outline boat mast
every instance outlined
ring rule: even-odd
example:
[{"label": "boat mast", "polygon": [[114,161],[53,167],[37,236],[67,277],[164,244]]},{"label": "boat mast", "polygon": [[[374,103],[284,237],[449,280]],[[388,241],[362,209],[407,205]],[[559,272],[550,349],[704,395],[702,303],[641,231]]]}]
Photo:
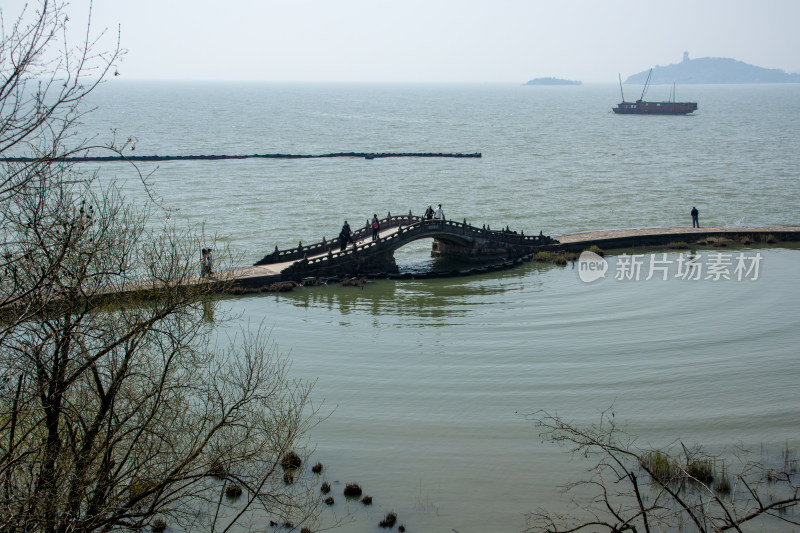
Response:
[{"label": "boat mast", "polygon": [[652,68],[651,68],[645,83],[640,100],[643,100],[644,96],[648,86],[651,76],[652,72]]},{"label": "boat mast", "polygon": [[618,74],[620,87],[621,95],[623,104],[625,101],[624,94],[623,92],[621,78],[621,74]]}]

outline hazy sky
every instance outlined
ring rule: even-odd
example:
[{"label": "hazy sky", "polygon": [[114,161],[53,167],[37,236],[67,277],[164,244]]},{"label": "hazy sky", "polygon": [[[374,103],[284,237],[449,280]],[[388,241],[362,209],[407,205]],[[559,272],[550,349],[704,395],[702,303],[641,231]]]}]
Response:
[{"label": "hazy sky", "polygon": [[[122,46],[129,51],[118,69],[124,79],[427,82],[523,82],[536,77],[552,76],[591,82],[616,82],[618,72],[624,77],[654,66],[679,62],[685,50],[693,57],[729,57],[763,67],[800,73],[800,0],[486,0],[405,0],[392,2],[376,0],[190,0],[94,0],[94,26],[121,30]],[[72,0],[70,24],[77,27],[85,20],[87,0]],[[23,0],[2,0],[5,24],[20,11]]]}]

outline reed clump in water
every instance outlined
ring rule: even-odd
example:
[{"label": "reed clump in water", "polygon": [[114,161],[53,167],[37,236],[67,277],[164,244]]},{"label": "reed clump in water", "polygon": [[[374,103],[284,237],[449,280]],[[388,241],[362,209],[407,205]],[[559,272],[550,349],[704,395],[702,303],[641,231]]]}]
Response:
[{"label": "reed clump in water", "polygon": [[312,471],[314,474],[318,474],[321,473],[323,469],[323,465],[319,462],[318,462],[312,467]]},{"label": "reed clump in water", "polygon": [[393,512],[388,512],[383,520],[379,523],[380,527],[385,528],[393,528],[397,520],[397,515]]},{"label": "reed clump in water", "polygon": [[223,479],[227,476],[227,472],[222,462],[218,459],[214,459],[211,464],[209,468],[209,475],[216,478]]},{"label": "reed clump in water", "polygon": [[344,495],[349,498],[356,498],[362,496],[362,490],[358,483],[350,483],[346,485],[344,491]]},{"label": "reed clump in water", "polygon": [[327,482],[323,482],[320,489],[321,493],[326,494],[330,492],[331,488],[329,483]]},{"label": "reed clump in water", "polygon": [[782,457],[784,462],[784,471],[792,474],[797,474],[800,470],[797,459],[795,450],[790,449],[788,442],[787,442],[784,449],[782,453]]},{"label": "reed clump in water", "polygon": [[733,242],[726,237],[722,236],[710,236],[705,239],[697,241],[697,244],[704,246],[722,247],[726,247]]},{"label": "reed clump in water", "polygon": [[599,246],[595,245],[591,245],[590,247],[584,250],[585,251],[593,252],[594,253],[602,257],[604,256],[604,250],[599,247]]},{"label": "reed clump in water", "polygon": [[692,478],[703,483],[710,483],[714,477],[713,472],[714,470],[712,461],[708,459],[692,459],[689,463],[687,469],[687,474]]},{"label": "reed clump in water", "polygon": [[281,465],[284,470],[291,470],[299,468],[302,464],[302,461],[298,454],[292,451],[286,453],[283,457],[281,461]]},{"label": "reed clump in water", "polygon": [[268,292],[286,292],[294,290],[295,284],[287,281],[282,282],[278,282],[270,284],[268,288]]},{"label": "reed clump in water", "polygon": [[667,248],[670,249],[676,249],[678,250],[689,249],[689,244],[684,241],[674,241],[667,244]]},{"label": "reed clump in water", "polygon": [[657,450],[646,453],[642,456],[641,463],[649,472],[653,479],[663,485],[665,485],[675,480],[679,477],[680,468],[675,461],[670,459],[668,455]]},{"label": "reed clump in water", "polygon": [[571,252],[561,252],[539,251],[534,254],[531,261],[542,263],[554,264],[560,266],[564,266],[569,262],[577,260],[578,254]]},{"label": "reed clump in water", "polygon": [[242,488],[236,484],[229,484],[225,490],[225,494],[228,498],[235,499],[241,496],[243,492]]},{"label": "reed clump in water", "polygon": [[729,477],[723,464],[721,472],[715,479],[714,484],[714,488],[718,494],[728,495],[731,491],[731,483]]},{"label": "reed clump in water", "polygon": [[353,277],[351,278],[342,279],[341,284],[343,286],[364,287],[367,282],[367,278]]}]

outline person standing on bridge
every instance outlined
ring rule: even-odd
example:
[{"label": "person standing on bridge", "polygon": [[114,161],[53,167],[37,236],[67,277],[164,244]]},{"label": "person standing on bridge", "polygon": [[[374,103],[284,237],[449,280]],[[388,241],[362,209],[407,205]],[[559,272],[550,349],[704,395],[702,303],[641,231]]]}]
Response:
[{"label": "person standing on bridge", "polygon": [[351,242],[355,245],[352,235],[352,231],[346,219],[342,228],[339,235],[340,245],[340,251],[344,252],[348,243]]},{"label": "person standing on bridge", "polygon": [[377,214],[374,214],[373,217],[371,224],[372,230],[372,240],[374,241],[378,239],[378,236],[380,227],[378,219]]},{"label": "person standing on bridge", "polygon": [[431,220],[433,217],[434,209],[433,211],[432,206],[429,205],[426,211],[425,212],[425,219],[427,220]]},{"label": "person standing on bridge", "polygon": [[212,249],[208,248],[205,255],[204,261],[205,277],[211,277],[212,275],[213,260]]},{"label": "person standing on bridge", "polygon": [[434,215],[434,219],[439,220],[444,220],[444,215],[443,211],[442,206],[441,204],[438,204],[438,208],[435,210]]},{"label": "person standing on bridge", "polygon": [[693,229],[695,227],[700,228],[699,221],[699,212],[696,207],[693,206],[693,207],[690,213],[692,218]]}]

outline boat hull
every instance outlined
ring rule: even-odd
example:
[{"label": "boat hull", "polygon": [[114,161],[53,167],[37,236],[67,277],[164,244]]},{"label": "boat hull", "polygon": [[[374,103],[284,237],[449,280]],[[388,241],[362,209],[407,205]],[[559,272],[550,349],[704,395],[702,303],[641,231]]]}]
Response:
[{"label": "boat hull", "polygon": [[611,109],[617,114],[645,114],[668,115],[685,115],[691,113],[697,109],[697,102],[648,102],[640,100],[636,102],[623,102]]}]

